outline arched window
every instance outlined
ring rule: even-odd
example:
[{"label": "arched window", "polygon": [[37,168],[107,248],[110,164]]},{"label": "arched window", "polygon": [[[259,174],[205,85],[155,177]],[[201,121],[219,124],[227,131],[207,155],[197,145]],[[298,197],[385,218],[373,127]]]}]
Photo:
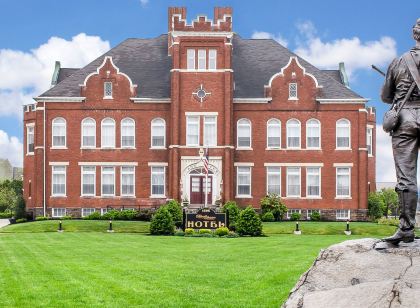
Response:
[{"label": "arched window", "polygon": [[87,118],[82,121],[82,125],[81,129],[82,133],[82,147],[86,148],[90,147],[92,148],[96,147],[96,123],[94,119],[91,118]]},{"label": "arched window", "polygon": [[293,148],[297,149],[301,147],[301,126],[300,121],[299,121],[295,119],[290,119],[287,123],[287,148]]},{"label": "arched window", "polygon": [[321,147],[320,138],[321,134],[320,133],[320,122],[316,119],[311,119],[306,122],[306,148],[311,149],[318,149]]},{"label": "arched window", "polygon": [[101,127],[101,147],[104,148],[115,148],[115,121],[110,118],[106,118],[102,120]]},{"label": "arched window", "polygon": [[281,146],[281,122],[277,119],[270,119],[267,123],[267,148],[280,148]]},{"label": "arched window", "polygon": [[165,122],[162,118],[156,118],[151,121],[151,147],[154,148],[164,148],[165,146],[165,137],[166,133]]},{"label": "arched window", "polygon": [[336,122],[336,147],[340,149],[350,149],[350,121],[346,119],[341,119]]},{"label": "arched window", "polygon": [[135,121],[130,118],[126,118],[121,121],[121,147],[124,148],[134,148],[135,146]]},{"label": "arched window", "polygon": [[247,119],[239,119],[237,123],[237,147],[240,148],[250,148],[251,146],[251,122]]},{"label": "arched window", "polygon": [[52,147],[66,147],[66,121],[65,119],[60,117],[61,118],[57,118],[53,119],[52,124]]}]

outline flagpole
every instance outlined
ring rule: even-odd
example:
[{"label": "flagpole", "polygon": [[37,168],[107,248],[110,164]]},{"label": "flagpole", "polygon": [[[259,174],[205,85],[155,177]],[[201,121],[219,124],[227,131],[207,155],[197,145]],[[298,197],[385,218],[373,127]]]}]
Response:
[{"label": "flagpole", "polygon": [[[205,206],[203,207],[207,208],[208,198],[208,167],[206,168],[205,183]],[[208,147],[206,150],[206,159],[208,159]],[[208,161],[207,164],[209,163]]]}]

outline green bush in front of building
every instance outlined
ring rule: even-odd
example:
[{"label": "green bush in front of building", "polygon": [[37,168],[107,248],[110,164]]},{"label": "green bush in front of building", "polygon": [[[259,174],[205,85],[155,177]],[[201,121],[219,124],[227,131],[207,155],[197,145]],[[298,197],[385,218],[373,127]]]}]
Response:
[{"label": "green bush in front of building", "polygon": [[290,220],[295,221],[297,221],[301,219],[301,214],[297,212],[293,212],[295,213],[291,213],[290,218]]},{"label": "green bush in front of building", "polygon": [[176,227],[179,228],[182,226],[182,221],[183,217],[182,208],[179,202],[175,200],[171,200],[166,203],[166,206],[168,210],[171,215]]},{"label": "green bush in front of building", "polygon": [[254,236],[258,236],[262,234],[262,223],[260,218],[252,206],[248,206],[247,208],[242,211],[241,212],[236,223],[236,231],[242,236],[247,235]]},{"label": "green bush in front of building", "polygon": [[370,192],[368,198],[368,215],[372,221],[376,221],[384,215],[385,206],[384,201],[380,192]]},{"label": "green bush in front of building", "polygon": [[100,212],[96,211],[91,214],[84,217],[82,218],[85,220],[98,220],[102,219]]},{"label": "green bush in front of building", "polygon": [[173,235],[175,231],[175,225],[172,217],[166,206],[161,206],[152,217],[150,225],[150,233],[153,235]]},{"label": "green bush in front of building", "polygon": [[229,227],[231,230],[235,230],[236,222],[238,218],[241,211],[241,209],[240,209],[235,201],[229,201],[225,203],[222,208],[222,212],[227,213],[229,216]]},{"label": "green bush in front of building", "polygon": [[264,222],[271,222],[275,221],[275,218],[273,213],[271,212],[265,212],[267,213],[262,214],[261,219]]},{"label": "green bush in front of building", "polygon": [[277,221],[283,220],[288,210],[286,206],[279,195],[273,194],[269,194],[261,199],[260,204],[262,211],[263,215],[264,214],[268,212],[272,212],[276,222]]},{"label": "green bush in front of building", "polygon": [[226,227],[220,227],[215,230],[215,235],[220,237],[224,236],[227,236],[229,233],[229,229]]},{"label": "green bush in front of building", "polygon": [[317,211],[313,211],[310,215],[310,220],[313,221],[319,221],[321,220],[321,216],[319,212]]}]

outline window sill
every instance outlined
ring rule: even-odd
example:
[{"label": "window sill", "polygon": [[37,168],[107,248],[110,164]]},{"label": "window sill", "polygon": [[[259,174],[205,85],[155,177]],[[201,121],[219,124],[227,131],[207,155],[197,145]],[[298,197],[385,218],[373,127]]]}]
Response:
[{"label": "window sill", "polygon": [[300,147],[287,147],[286,150],[304,150]]},{"label": "window sill", "polygon": [[252,195],[236,195],[235,198],[249,199],[253,198]]},{"label": "window sill", "polygon": [[166,196],[164,195],[152,195],[148,197],[150,198],[157,199],[161,199],[165,198],[166,200]]},{"label": "window sill", "polygon": [[335,199],[338,200],[350,200],[353,198],[350,196],[336,196]]},{"label": "window sill", "polygon": [[95,195],[82,195],[79,197],[87,199],[92,199],[98,197]]},{"label": "window sill", "polygon": [[300,100],[296,97],[289,97],[288,100],[291,101],[297,101]]},{"label": "window sill", "polygon": [[117,196],[113,195],[102,195],[99,197],[106,198],[114,198]]},{"label": "window sill", "polygon": [[252,151],[254,149],[251,147],[237,147],[236,150],[248,151]]},{"label": "window sill", "polygon": [[264,150],[271,151],[278,151],[283,150],[279,147],[268,147]]},{"label": "window sill", "polygon": [[63,150],[69,149],[65,146],[53,146],[49,149],[56,150],[62,150],[65,149]]},{"label": "window sill", "polygon": [[105,150],[114,150],[118,149],[114,146],[115,147],[101,147],[98,149]]},{"label": "window sill", "polygon": [[322,149],[320,148],[306,148],[306,150],[313,151],[322,151]]},{"label": "window sill", "polygon": [[153,150],[167,150],[167,148],[165,147],[151,147],[148,149]]},{"label": "window sill", "polygon": [[114,98],[111,96],[106,96],[104,97],[103,98],[103,99],[107,100],[111,100]]},{"label": "window sill", "polygon": [[371,154],[370,155],[369,153],[368,158],[373,158],[375,156]]},{"label": "window sill", "polygon": [[94,150],[99,149],[95,147],[97,146],[83,146],[79,148],[82,150]]},{"label": "window sill", "polygon": [[68,196],[64,195],[51,195],[50,198],[65,198]]},{"label": "window sill", "polygon": [[336,217],[336,220],[349,220],[350,218],[351,217],[346,218],[338,217]]},{"label": "window sill", "polygon": [[334,150],[339,151],[350,151],[353,149],[349,148],[337,148]]},{"label": "window sill", "polygon": [[300,196],[287,196],[285,197],[283,198],[285,199],[304,199]]},{"label": "window sill", "polygon": [[34,152],[30,152],[25,155],[27,156],[34,156]]},{"label": "window sill", "polygon": [[121,195],[121,197],[120,195],[121,199],[134,199],[137,197],[134,195]]},{"label": "window sill", "polygon": [[308,196],[306,197],[305,198],[305,199],[312,200],[319,200],[324,199],[320,196]]},{"label": "window sill", "polygon": [[126,146],[128,147],[121,147],[122,150],[134,150],[137,148],[135,147],[130,147]]}]

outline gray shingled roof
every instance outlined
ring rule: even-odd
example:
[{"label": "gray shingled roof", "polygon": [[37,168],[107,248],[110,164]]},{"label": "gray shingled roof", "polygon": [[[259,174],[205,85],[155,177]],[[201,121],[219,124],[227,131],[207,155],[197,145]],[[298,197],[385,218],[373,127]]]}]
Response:
[{"label": "gray shingled roof", "polygon": [[[127,39],[83,68],[77,70],[40,96],[55,96],[74,97],[80,96],[80,87],[87,75],[95,71],[102,63],[105,56],[112,56],[114,64],[119,67],[120,71],[128,75],[138,87],[138,97],[170,98],[170,70],[172,66],[172,58],[168,56],[167,43],[167,35],[162,35],[156,38],[148,39]],[[288,63],[290,57],[295,55],[289,50],[273,40],[243,39],[235,34],[233,41],[233,64],[235,87],[234,98],[257,98],[264,97],[264,87],[272,76]],[[298,57],[300,63],[305,67],[307,71],[315,76],[322,87],[319,98],[362,98],[357,94],[346,87],[329,71],[323,71],[318,69],[304,60]]]},{"label": "gray shingled roof", "polygon": [[342,80],[341,75],[339,70],[322,70],[322,72],[326,73],[329,77],[341,83],[342,84],[344,84]]},{"label": "gray shingled roof", "polygon": [[59,73],[57,79],[57,84],[65,79],[71,75],[81,69],[79,68],[60,68]]}]

